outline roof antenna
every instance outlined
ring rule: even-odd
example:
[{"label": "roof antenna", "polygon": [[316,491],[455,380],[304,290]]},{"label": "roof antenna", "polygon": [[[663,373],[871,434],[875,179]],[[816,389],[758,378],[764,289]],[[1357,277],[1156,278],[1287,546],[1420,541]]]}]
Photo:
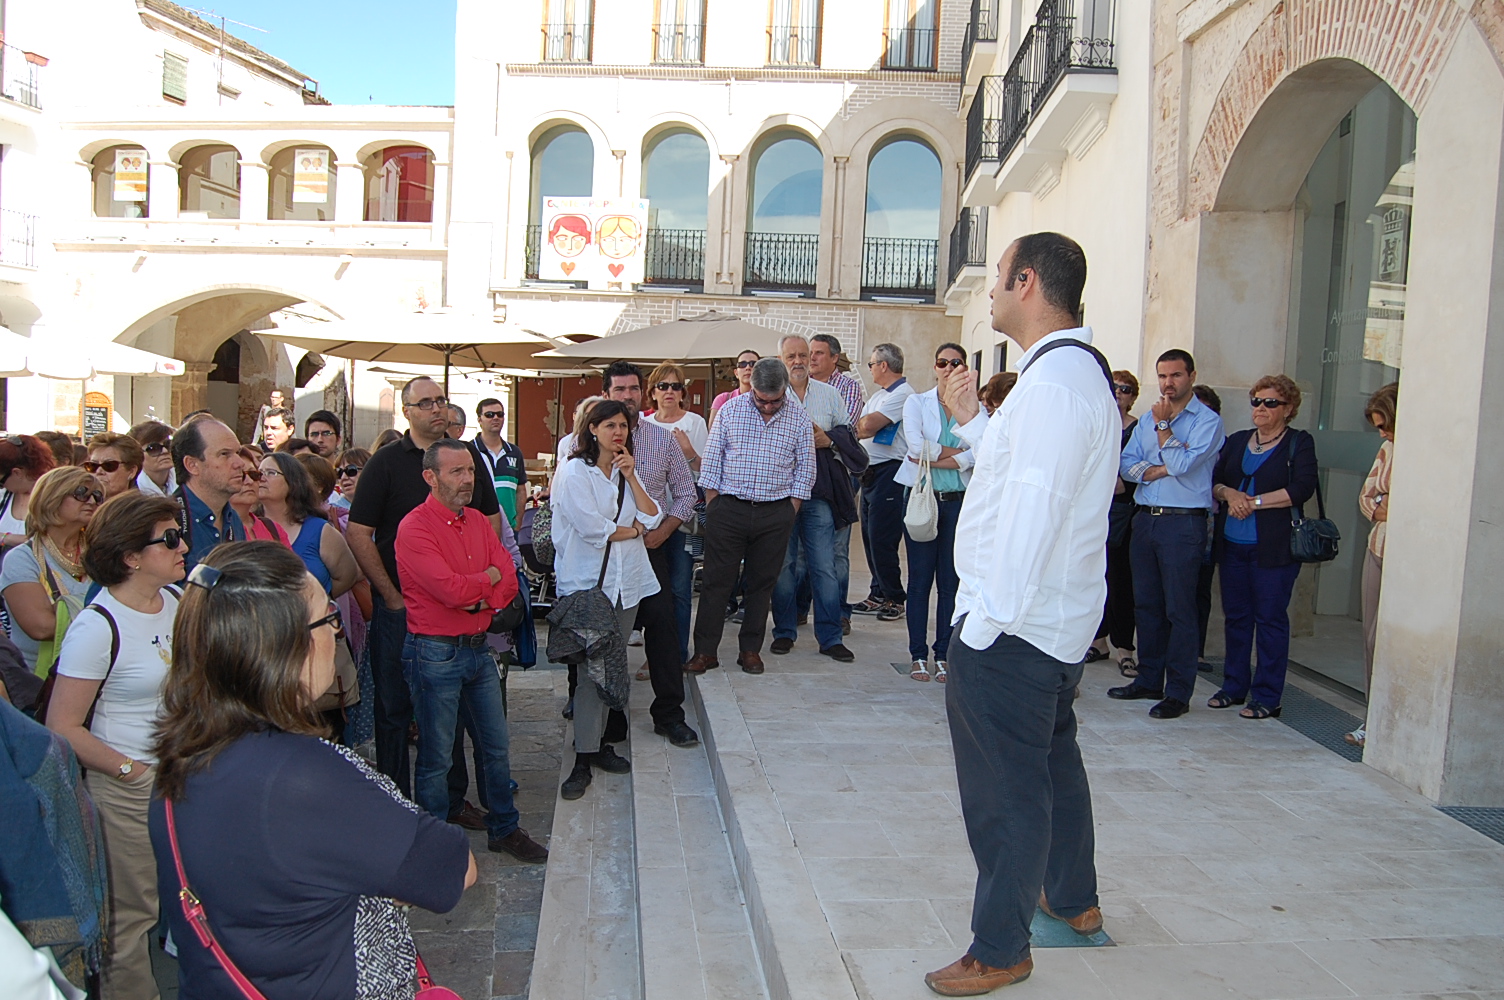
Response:
[{"label": "roof antenna", "polygon": [[234,23],[238,26],[265,33],[270,33],[267,29],[229,18],[224,15],[212,10],[185,7],[184,9],[196,14],[205,15],[211,20],[216,18],[220,21],[219,32],[218,72],[217,89],[222,104],[224,96],[223,87],[224,60],[227,23]]}]

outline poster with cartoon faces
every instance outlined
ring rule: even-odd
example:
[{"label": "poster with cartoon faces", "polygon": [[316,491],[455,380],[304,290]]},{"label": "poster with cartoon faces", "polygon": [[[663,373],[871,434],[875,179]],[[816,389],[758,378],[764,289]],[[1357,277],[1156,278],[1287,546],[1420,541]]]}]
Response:
[{"label": "poster with cartoon faces", "polygon": [[117,149],[115,153],[115,167],[112,200],[118,202],[143,202],[147,201],[148,181],[148,164],[146,151],[142,149]]},{"label": "poster with cartoon faces", "polygon": [[539,252],[539,279],[584,282],[593,290],[628,290],[644,280],[646,223],[649,202],[644,199],[600,199],[551,197],[544,199]]}]

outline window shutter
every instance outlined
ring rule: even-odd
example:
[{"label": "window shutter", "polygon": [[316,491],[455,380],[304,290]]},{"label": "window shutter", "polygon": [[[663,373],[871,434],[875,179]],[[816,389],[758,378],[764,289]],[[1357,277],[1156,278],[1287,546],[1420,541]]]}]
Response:
[{"label": "window shutter", "polygon": [[179,102],[186,103],[187,97],[187,74],[188,62],[185,57],[169,52],[164,52],[162,90],[163,96]]}]

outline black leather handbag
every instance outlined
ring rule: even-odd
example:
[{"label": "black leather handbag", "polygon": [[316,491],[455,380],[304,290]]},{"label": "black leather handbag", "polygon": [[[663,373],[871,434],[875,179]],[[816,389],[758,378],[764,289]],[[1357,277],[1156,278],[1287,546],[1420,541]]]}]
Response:
[{"label": "black leather handbag", "polygon": [[[1291,556],[1297,563],[1319,563],[1334,560],[1339,553],[1340,532],[1335,523],[1326,518],[1319,479],[1316,488],[1319,518],[1303,518],[1296,508],[1292,508]],[[1295,449],[1293,441],[1289,453],[1290,474],[1293,482],[1293,457]]]}]

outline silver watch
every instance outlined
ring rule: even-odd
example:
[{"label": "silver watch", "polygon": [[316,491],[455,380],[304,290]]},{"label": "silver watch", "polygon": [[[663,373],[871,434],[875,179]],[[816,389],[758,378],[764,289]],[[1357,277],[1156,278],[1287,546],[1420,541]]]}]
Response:
[{"label": "silver watch", "polygon": [[128,758],[125,762],[119,765],[118,776],[119,780],[126,780],[133,772],[137,762]]},{"label": "silver watch", "polygon": [[1155,427],[1156,431],[1166,431],[1170,429],[1170,421],[1162,419],[1156,422]]}]

